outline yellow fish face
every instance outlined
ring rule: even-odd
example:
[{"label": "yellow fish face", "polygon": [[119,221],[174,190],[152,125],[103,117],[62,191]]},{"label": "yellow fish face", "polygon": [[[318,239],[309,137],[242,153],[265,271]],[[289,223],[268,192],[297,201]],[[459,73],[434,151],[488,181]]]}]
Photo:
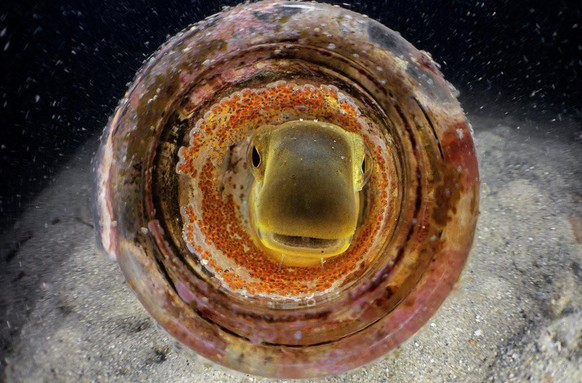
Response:
[{"label": "yellow fish face", "polygon": [[267,125],[258,129],[249,148],[249,161],[253,168],[255,180],[251,193],[250,204],[251,222],[261,243],[284,263],[291,266],[307,266],[318,263],[323,259],[341,254],[348,249],[357,227],[360,209],[360,193],[370,173],[370,158],[363,140],[359,135],[347,131],[333,124],[302,120],[288,122],[277,126]]}]

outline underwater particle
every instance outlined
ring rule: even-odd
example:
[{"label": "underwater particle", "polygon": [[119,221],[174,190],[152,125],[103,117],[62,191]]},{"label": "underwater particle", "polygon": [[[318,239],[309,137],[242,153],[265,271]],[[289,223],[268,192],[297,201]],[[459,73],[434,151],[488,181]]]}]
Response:
[{"label": "underwater particle", "polygon": [[304,378],[334,374],[359,367],[391,351],[415,333],[435,313],[459,277],[471,247],[479,204],[478,170],[470,128],[462,110],[433,60],[383,25],[346,9],[315,3],[268,1],[237,6],[204,20],[169,40],[142,68],[112,118],[103,137],[97,168],[97,217],[99,238],[104,250],[118,261],[128,283],[157,322],[181,343],[214,362],[246,373],[281,378]]}]

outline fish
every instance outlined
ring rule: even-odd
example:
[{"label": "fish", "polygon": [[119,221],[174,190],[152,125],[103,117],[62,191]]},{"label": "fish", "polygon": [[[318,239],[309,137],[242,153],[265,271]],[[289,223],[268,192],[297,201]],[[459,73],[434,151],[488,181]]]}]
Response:
[{"label": "fish", "polygon": [[271,255],[287,266],[307,266],[320,263],[323,259],[339,255],[347,250],[356,231],[360,209],[360,193],[366,182],[369,157],[364,141],[360,135],[345,130],[334,124],[317,121],[295,120],[276,126],[268,125],[258,128],[249,147],[249,161],[253,166],[254,182],[251,190],[250,203],[251,222],[261,243]]}]

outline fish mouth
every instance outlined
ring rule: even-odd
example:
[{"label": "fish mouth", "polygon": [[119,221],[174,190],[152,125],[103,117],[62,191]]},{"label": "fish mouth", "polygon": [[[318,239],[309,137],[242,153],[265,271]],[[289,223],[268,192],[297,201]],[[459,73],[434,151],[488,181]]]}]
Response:
[{"label": "fish mouth", "polygon": [[344,238],[322,238],[307,236],[281,234],[271,232],[260,232],[259,235],[262,243],[268,248],[280,253],[310,259],[316,258],[318,259],[331,257],[345,252],[351,243],[352,237]]},{"label": "fish mouth", "polygon": [[332,247],[337,244],[338,240],[336,239],[325,239],[312,237],[298,236],[293,236],[277,234],[273,234],[273,238],[278,242],[287,246],[307,248],[317,250],[324,249]]}]

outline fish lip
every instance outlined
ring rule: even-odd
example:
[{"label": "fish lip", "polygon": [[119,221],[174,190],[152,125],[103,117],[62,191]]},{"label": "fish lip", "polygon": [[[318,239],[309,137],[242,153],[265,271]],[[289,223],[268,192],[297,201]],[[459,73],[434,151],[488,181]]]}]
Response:
[{"label": "fish lip", "polygon": [[283,244],[290,246],[306,247],[311,248],[317,249],[322,248],[326,248],[337,243],[337,242],[341,240],[335,239],[328,239],[306,236],[296,236],[288,235],[273,233],[272,238]]},{"label": "fish lip", "polygon": [[269,249],[286,254],[309,258],[326,258],[338,255],[346,251],[351,242],[352,237],[344,238],[322,238],[307,236],[297,236],[272,232],[260,232],[259,237],[262,243]]}]

